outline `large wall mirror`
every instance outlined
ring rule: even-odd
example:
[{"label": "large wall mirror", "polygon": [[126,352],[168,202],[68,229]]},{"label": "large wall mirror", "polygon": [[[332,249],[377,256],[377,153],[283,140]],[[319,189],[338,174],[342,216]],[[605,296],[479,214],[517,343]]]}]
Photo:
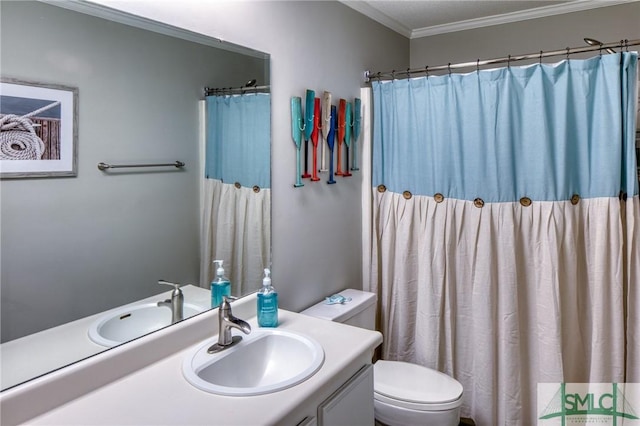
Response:
[{"label": "large wall mirror", "polygon": [[[1,340],[0,353],[3,390],[171,323],[170,308],[160,303],[168,298],[172,289],[158,284],[159,279],[181,284],[184,295],[184,317],[212,308],[208,283],[213,277],[212,259],[222,258],[235,297],[257,290],[264,267],[270,267],[270,198],[269,55],[83,2],[48,2],[24,1],[0,3],[2,100],[0,114],[26,115],[25,110],[11,109],[40,97],[48,99],[43,87],[77,88],[76,176],[3,177],[0,183]],[[234,151],[223,145],[211,145],[213,140],[239,140],[225,132],[241,129],[250,144]],[[169,163],[184,162],[184,167],[151,167],[98,170],[98,162],[119,165]],[[162,320],[153,325],[133,322],[143,310],[151,317],[162,311]],[[245,88],[205,96],[204,88]],[[92,338],[90,333],[116,333],[104,343]],[[249,107],[236,105],[240,99],[252,96]],[[39,129],[49,126],[44,122],[33,121]],[[53,116],[65,125],[64,116]]]}]

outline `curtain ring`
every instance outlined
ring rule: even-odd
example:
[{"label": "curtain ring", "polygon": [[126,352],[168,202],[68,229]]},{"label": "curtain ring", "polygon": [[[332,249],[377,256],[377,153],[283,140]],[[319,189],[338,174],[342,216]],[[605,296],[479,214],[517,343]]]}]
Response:
[{"label": "curtain ring", "polygon": [[566,47],[566,59],[569,60],[570,51],[570,47]]},{"label": "curtain ring", "polygon": [[376,77],[378,81],[379,84],[381,80],[381,72],[377,72]]},{"label": "curtain ring", "polygon": [[397,71],[393,70],[392,69],[391,76],[392,80],[395,80],[395,72]]},{"label": "curtain ring", "polygon": [[625,39],[625,50],[628,54],[629,45],[628,42],[630,41],[627,39]]},{"label": "curtain ring", "polygon": [[541,49],[539,56],[539,63],[541,66],[542,62],[543,52]]},{"label": "curtain ring", "polygon": [[480,59],[477,59],[476,68],[477,73],[479,73],[480,69]]},{"label": "curtain ring", "polygon": [[510,68],[511,56],[509,53],[507,63],[508,68]]},{"label": "curtain ring", "polygon": [[411,76],[411,73],[410,68],[407,68],[406,72],[407,76],[407,78],[409,78],[410,80]]},{"label": "curtain ring", "polygon": [[451,75],[451,63],[448,63],[448,74]]},{"label": "curtain ring", "polygon": [[429,66],[427,66],[429,65],[425,66],[425,71],[426,77],[428,80],[429,76]]}]

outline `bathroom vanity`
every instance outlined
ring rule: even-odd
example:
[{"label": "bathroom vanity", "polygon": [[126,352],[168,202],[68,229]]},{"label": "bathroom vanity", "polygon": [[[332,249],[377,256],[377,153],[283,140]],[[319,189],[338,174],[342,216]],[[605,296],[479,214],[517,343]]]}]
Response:
[{"label": "bathroom vanity", "polygon": [[[263,425],[306,425],[373,424],[373,374],[371,364],[373,350],[383,341],[380,333],[280,310],[280,326],[275,330],[300,334],[318,342],[325,354],[320,368],[303,382],[283,390],[254,396],[229,396],[213,394],[199,389],[189,383],[182,373],[184,360],[204,344],[217,342],[218,310],[214,309],[120,347],[115,348],[0,394],[0,405],[3,425],[28,423],[34,425],[57,424],[74,425],[121,424],[150,425],[154,424]],[[232,306],[234,315],[248,321],[254,331],[261,331],[256,322],[256,295],[252,294],[234,302]]]}]

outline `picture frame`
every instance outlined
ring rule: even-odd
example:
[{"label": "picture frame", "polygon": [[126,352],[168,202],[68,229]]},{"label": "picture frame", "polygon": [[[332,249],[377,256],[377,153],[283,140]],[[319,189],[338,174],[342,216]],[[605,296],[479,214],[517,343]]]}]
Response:
[{"label": "picture frame", "polygon": [[48,84],[11,78],[0,78],[0,179],[15,178],[50,177],[77,177],[78,105],[78,88],[55,84]]}]

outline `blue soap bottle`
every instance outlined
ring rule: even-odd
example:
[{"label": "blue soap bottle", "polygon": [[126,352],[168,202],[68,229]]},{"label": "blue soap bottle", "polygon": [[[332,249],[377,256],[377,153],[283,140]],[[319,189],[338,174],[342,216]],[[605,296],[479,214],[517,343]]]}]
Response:
[{"label": "blue soap bottle", "polygon": [[257,313],[258,323],[260,327],[278,327],[278,295],[274,288],[271,284],[270,271],[269,269],[264,269],[264,275],[262,288],[257,292]]},{"label": "blue soap bottle", "polygon": [[217,263],[216,276],[211,283],[211,307],[214,308],[219,306],[222,302],[225,296],[230,296],[231,292],[231,284],[229,280],[225,275],[225,272],[223,266],[223,260],[214,260],[213,262],[215,266]]}]

